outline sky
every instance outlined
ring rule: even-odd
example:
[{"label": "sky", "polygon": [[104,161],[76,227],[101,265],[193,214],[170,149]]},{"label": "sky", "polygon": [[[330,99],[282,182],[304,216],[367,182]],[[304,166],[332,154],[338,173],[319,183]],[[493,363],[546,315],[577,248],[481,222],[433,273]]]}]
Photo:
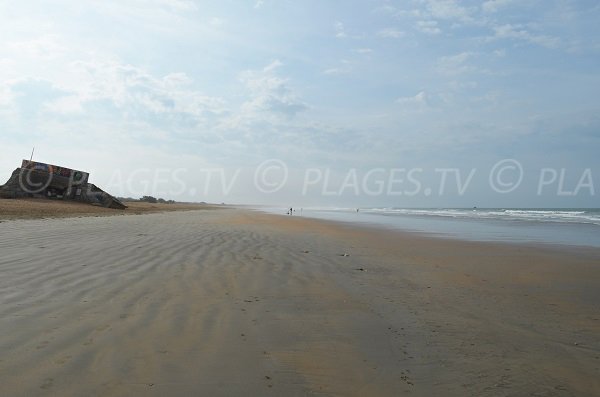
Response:
[{"label": "sky", "polygon": [[490,207],[599,207],[600,182],[600,5],[597,1],[539,0],[272,1],[114,0],[93,1],[48,0],[44,1],[0,1],[0,184],[35,149],[34,159],[90,172],[90,181],[118,196],[154,195],[175,200],[301,206]]}]

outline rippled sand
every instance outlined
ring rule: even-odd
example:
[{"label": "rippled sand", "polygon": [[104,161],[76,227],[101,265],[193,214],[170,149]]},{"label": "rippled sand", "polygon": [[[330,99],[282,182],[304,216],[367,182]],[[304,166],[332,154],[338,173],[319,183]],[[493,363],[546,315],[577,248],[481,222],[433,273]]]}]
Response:
[{"label": "rippled sand", "polygon": [[113,217],[12,221],[0,222],[0,395],[110,396],[351,395],[361,396],[434,395],[458,396],[539,395],[547,396],[592,395],[600,391],[600,276],[600,252],[433,240],[404,234],[353,228],[297,217],[282,217],[231,209]]}]

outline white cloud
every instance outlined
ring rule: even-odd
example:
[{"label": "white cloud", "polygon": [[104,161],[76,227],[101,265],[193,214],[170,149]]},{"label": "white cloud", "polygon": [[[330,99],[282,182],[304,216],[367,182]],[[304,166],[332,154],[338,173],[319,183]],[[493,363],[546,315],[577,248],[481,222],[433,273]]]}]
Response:
[{"label": "white cloud", "polygon": [[431,17],[440,19],[457,20],[463,22],[469,22],[473,20],[470,10],[460,5],[454,0],[427,0],[427,9]]},{"label": "white cloud", "polygon": [[413,96],[406,97],[402,97],[398,98],[395,102],[402,105],[406,106],[410,106],[415,107],[413,106],[422,107],[428,105],[428,96],[425,91],[421,91]]},{"label": "white cloud", "polygon": [[377,32],[378,37],[389,38],[400,38],[405,36],[404,32],[394,28],[386,28]]},{"label": "white cloud", "polygon": [[464,52],[449,56],[444,56],[438,59],[437,69],[440,73],[450,75],[454,75],[473,71],[477,69],[467,64],[467,62],[474,54],[471,52]]},{"label": "white cloud", "polygon": [[56,58],[67,52],[67,47],[61,43],[60,38],[56,35],[47,34],[28,40],[15,41],[7,43],[6,46],[8,49],[13,51],[20,56],[25,56],[37,60],[48,60]]},{"label": "white cloud", "polygon": [[[117,0],[104,0],[89,3],[90,12],[99,13],[107,20],[107,29],[110,23],[122,23],[135,26],[142,26],[147,29],[162,32],[176,33],[185,28],[191,28],[190,21],[190,16],[199,10],[195,2],[186,0],[131,0],[127,1]],[[74,17],[79,17],[78,13]]]},{"label": "white cloud", "polygon": [[13,103],[14,97],[9,85],[5,83],[5,84],[0,85],[0,107],[7,106],[11,105]]},{"label": "white cloud", "polygon": [[335,31],[335,37],[340,38],[344,38],[347,36],[345,32],[344,25],[342,22],[338,21],[336,21],[334,25]]},{"label": "white cloud", "polygon": [[44,105],[46,111],[62,114],[91,112],[99,106],[110,106],[110,112],[118,111],[122,116],[132,120],[145,120],[150,118],[160,123],[159,118],[177,123],[177,120],[186,120],[196,125],[206,125],[213,117],[228,112],[222,99],[204,95],[191,88],[192,81],[185,73],[173,73],[162,77],[156,77],[140,68],[114,61],[75,61],[68,66],[70,80],[52,84],[66,94],[62,96],[48,101]]},{"label": "white cloud", "polygon": [[250,92],[250,98],[241,105],[241,117],[247,119],[260,119],[277,117],[282,115],[288,118],[294,117],[297,113],[307,109],[307,105],[301,101],[288,85],[288,81],[275,75],[274,71],[282,65],[281,61],[276,60],[259,71],[246,71],[242,73],[241,80]]},{"label": "white cloud", "polygon": [[138,6],[150,6],[154,5],[160,7],[168,8],[177,11],[190,11],[198,9],[196,5],[192,0],[153,0],[149,1],[145,0],[130,0],[130,3],[135,4]]},{"label": "white cloud", "polygon": [[336,75],[343,74],[348,72],[348,70],[343,68],[331,68],[323,71],[323,74],[330,75]]},{"label": "white cloud", "polygon": [[397,12],[397,8],[389,4],[385,4],[378,6],[373,9],[374,12],[382,13],[391,15],[395,15]]},{"label": "white cloud", "polygon": [[61,114],[66,115],[71,115],[84,112],[83,104],[80,98],[76,95],[71,95],[67,96],[63,96],[45,104],[45,109],[53,113]]},{"label": "white cloud", "polygon": [[420,9],[416,8],[408,10],[402,9],[398,9],[394,11],[392,15],[399,18],[401,17],[424,18],[429,16],[430,15],[426,12]]},{"label": "white cloud", "polygon": [[441,29],[438,26],[438,22],[433,20],[429,20],[427,21],[417,21],[417,29],[422,32],[427,34],[434,35],[441,33]]},{"label": "white cloud", "polygon": [[[278,76],[283,63],[276,59],[260,69],[243,72],[240,77],[240,81],[246,89],[246,98],[237,106],[228,105],[223,98],[204,95],[196,89],[194,80],[184,73],[172,73],[162,76],[153,75],[145,69],[122,62],[117,59],[96,59],[66,63],[63,74],[60,78],[47,77],[24,87],[22,83],[29,80],[6,80],[0,86],[0,112],[3,116],[5,126],[9,118],[54,125],[41,128],[49,134],[51,130],[60,135],[87,123],[105,127],[112,137],[115,123],[130,130],[128,137],[135,140],[148,138],[173,141],[183,139],[207,142],[230,142],[239,140],[265,143],[280,131],[300,130],[293,117],[309,108],[290,87],[288,79]],[[21,109],[21,103],[29,103],[28,109]],[[29,108],[36,113],[25,113]],[[35,88],[43,87],[43,93]]]},{"label": "white cloud", "polygon": [[494,13],[498,11],[500,9],[510,5],[516,1],[512,0],[486,0],[482,5],[482,10],[486,13]]},{"label": "white cloud", "polygon": [[[337,75],[346,74],[352,71],[354,61],[353,63],[351,60],[345,59],[341,59],[339,60],[340,66],[329,68],[323,71],[323,74],[330,75]],[[364,54],[365,53],[369,53],[369,51],[363,51],[366,50],[371,50],[369,49],[362,49]],[[356,49],[355,52],[357,52]]]},{"label": "white cloud", "polygon": [[496,26],[494,28],[494,39],[508,39],[521,40],[548,48],[557,48],[560,44],[560,39],[555,37],[544,35],[539,35],[531,33],[522,26],[518,25],[504,24],[506,25]]},{"label": "white cloud", "polygon": [[263,68],[263,72],[265,73],[269,73],[282,66],[283,66],[283,63],[277,59],[276,59],[268,65]]},{"label": "white cloud", "polygon": [[370,48],[356,48],[358,49],[354,49],[353,51],[360,54],[369,54],[373,52],[374,51]]},{"label": "white cloud", "polygon": [[254,7],[255,9],[259,9],[260,8],[264,5],[264,1],[260,0],[259,0],[255,2]]}]

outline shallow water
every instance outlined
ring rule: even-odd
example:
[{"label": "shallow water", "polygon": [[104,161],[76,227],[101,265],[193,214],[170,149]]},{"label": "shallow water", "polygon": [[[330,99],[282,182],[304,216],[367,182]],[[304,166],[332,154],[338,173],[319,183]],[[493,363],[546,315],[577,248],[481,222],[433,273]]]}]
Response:
[{"label": "shallow water", "polygon": [[[443,237],[482,241],[519,242],[600,247],[600,210],[596,209],[411,209],[377,208],[352,209],[344,208],[304,208],[295,210],[294,215],[331,220],[357,223],[428,234]],[[279,214],[286,214],[286,208],[259,208],[263,211]]]}]

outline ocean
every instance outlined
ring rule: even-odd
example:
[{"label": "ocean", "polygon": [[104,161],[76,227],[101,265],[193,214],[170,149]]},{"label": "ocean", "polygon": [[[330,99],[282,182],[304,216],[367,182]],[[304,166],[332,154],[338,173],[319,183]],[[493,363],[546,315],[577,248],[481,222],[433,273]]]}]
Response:
[{"label": "ocean", "polygon": [[[477,241],[489,241],[579,246],[600,247],[600,209],[596,208],[587,209],[575,208],[461,208],[358,208],[336,208],[312,207],[310,208],[295,208],[294,215],[345,222],[349,222],[419,233],[439,237],[463,239]],[[286,214],[288,209],[263,207],[259,210],[279,214]]]}]

